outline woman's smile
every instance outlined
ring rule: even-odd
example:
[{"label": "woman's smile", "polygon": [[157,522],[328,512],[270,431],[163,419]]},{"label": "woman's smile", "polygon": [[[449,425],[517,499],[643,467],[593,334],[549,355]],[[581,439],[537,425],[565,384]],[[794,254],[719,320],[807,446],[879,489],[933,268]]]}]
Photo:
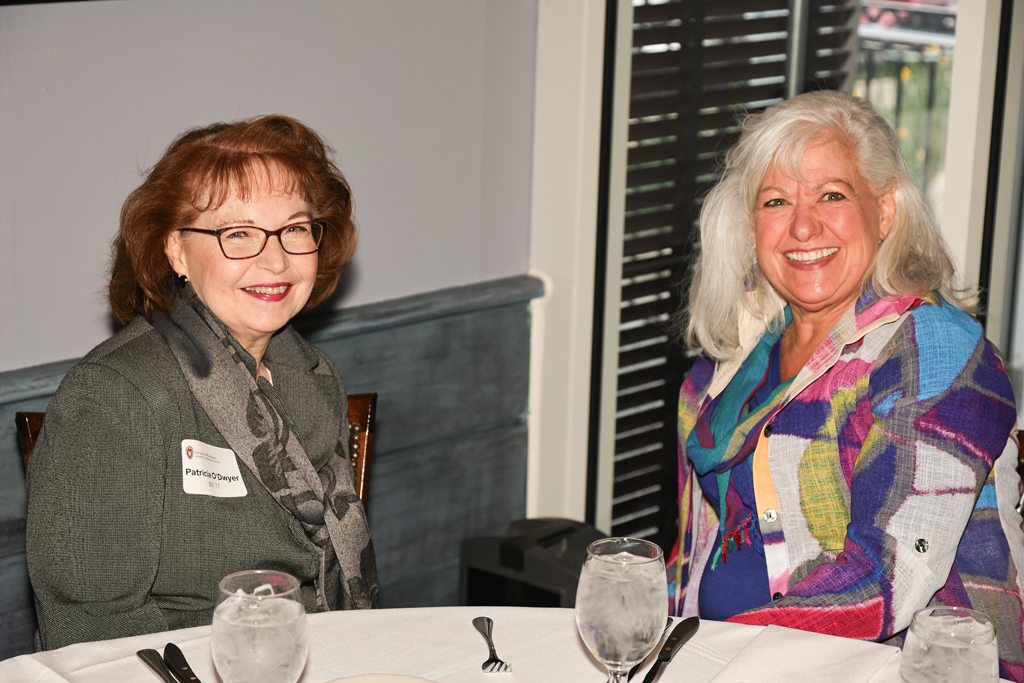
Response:
[{"label": "woman's smile", "polygon": [[260,285],[243,287],[243,291],[261,300],[271,302],[282,301],[292,286],[288,283],[279,283],[277,284]]},{"label": "woman's smile", "polygon": [[839,251],[838,246],[833,248],[821,249],[810,251],[797,251],[785,253],[785,257],[791,261],[801,264],[815,264],[835,254]]}]

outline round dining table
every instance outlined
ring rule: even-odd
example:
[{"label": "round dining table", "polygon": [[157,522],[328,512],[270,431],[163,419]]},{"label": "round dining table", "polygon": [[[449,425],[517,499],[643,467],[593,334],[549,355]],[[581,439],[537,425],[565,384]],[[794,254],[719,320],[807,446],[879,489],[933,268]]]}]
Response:
[{"label": "round dining table", "polygon": [[[351,676],[377,673],[413,676],[439,683],[511,683],[515,682],[602,683],[607,679],[602,666],[590,654],[579,637],[572,609],[508,607],[433,607],[322,613],[308,616],[309,656],[299,683],[324,683]],[[657,680],[663,683],[754,683],[826,681],[830,683],[897,683],[901,651],[890,646],[787,629],[702,621],[697,632],[662,670]],[[16,657],[0,662],[0,681],[7,683],[156,683],[160,680],[136,655],[139,650],[151,648],[161,652],[169,641],[180,647],[201,683],[222,683],[212,664],[209,626],[79,644],[55,650]],[[471,623],[477,615],[493,618],[493,639],[498,656],[511,665],[508,673],[483,672],[481,666],[489,654],[484,640]],[[641,683],[651,664],[649,660],[633,683]]]}]

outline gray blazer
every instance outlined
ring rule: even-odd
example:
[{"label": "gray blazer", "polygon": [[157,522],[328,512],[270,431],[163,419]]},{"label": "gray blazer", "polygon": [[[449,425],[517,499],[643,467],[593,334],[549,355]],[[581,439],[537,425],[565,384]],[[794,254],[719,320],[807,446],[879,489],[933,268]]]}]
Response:
[{"label": "gray blazer", "polygon": [[[307,611],[316,611],[313,583],[319,568],[316,550],[295,517],[279,506],[253,474],[238,461],[248,495],[232,498],[187,494],[183,489],[181,441],[188,438],[225,449],[229,447],[191,393],[175,359],[159,332],[141,317],[92,351],[68,373],[50,404],[28,470],[27,558],[36,603],[41,648],[51,649],[77,642],[115,638],[211,623],[219,578],[243,569],[278,569],[295,575],[302,584]],[[290,425],[318,470],[331,457],[340,438],[347,445],[347,401],[341,379],[328,357],[287,327],[273,337],[264,357]]]}]

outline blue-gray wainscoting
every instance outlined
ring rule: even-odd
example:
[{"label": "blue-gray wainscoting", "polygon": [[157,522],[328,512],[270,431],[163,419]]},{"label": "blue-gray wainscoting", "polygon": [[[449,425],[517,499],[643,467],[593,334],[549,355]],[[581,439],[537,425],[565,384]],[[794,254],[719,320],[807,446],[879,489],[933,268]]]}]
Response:
[{"label": "blue-gray wainscoting", "polygon": [[[529,301],[543,293],[542,281],[529,276],[519,276],[312,316],[295,321],[300,333],[329,354],[344,378],[349,393],[375,391],[379,394],[370,495],[370,524],[378,561],[382,607],[453,605],[457,603],[459,542],[468,536],[503,535],[509,522],[525,516],[527,440],[526,420],[530,338]],[[43,411],[73,360],[0,373],[0,659],[31,651],[35,623],[24,553],[25,510],[24,475],[13,422],[17,410]]]}]

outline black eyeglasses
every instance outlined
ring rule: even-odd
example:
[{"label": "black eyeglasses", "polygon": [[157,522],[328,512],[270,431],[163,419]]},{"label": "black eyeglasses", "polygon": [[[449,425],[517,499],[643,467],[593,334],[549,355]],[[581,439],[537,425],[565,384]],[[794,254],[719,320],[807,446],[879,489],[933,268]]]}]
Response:
[{"label": "black eyeglasses", "polygon": [[233,226],[212,230],[193,228],[180,228],[179,232],[193,232],[212,235],[217,237],[224,256],[229,259],[238,260],[253,258],[261,254],[265,247],[270,236],[277,236],[284,252],[294,255],[303,255],[317,252],[323,236],[325,225],[321,220],[291,224],[274,231],[267,230],[253,226]]}]

